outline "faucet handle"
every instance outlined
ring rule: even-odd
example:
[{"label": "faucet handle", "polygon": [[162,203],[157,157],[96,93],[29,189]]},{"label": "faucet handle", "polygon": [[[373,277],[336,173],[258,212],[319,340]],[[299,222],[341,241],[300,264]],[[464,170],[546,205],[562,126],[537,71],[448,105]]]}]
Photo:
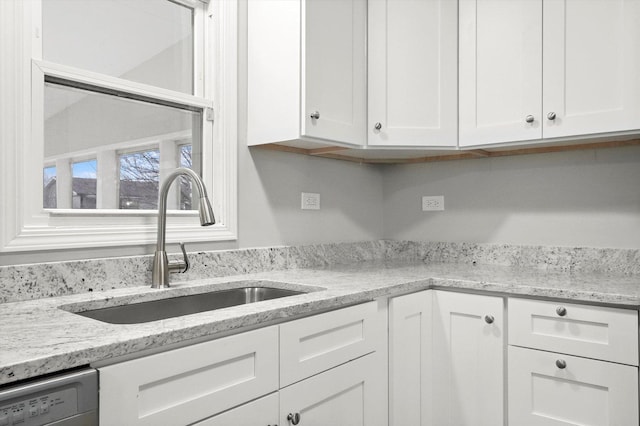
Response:
[{"label": "faucet handle", "polygon": [[184,243],[180,242],[179,245],[181,249],[183,256],[183,260],[177,260],[169,261],[168,265],[170,272],[175,272],[184,273],[188,271],[190,266],[187,254]]}]

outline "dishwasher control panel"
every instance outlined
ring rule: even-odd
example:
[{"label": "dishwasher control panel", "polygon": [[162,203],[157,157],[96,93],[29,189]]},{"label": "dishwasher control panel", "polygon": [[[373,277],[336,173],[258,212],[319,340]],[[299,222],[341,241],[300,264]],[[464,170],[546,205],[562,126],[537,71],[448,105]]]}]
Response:
[{"label": "dishwasher control panel", "polygon": [[72,416],[77,414],[77,391],[74,387],[50,392],[46,392],[36,395],[32,395],[28,398],[13,402],[7,405],[0,403],[0,426],[11,426],[15,425],[28,426],[36,426],[43,425]]},{"label": "dishwasher control panel", "polygon": [[77,371],[58,375],[0,388],[0,426],[42,426],[54,424],[60,426],[71,424],[97,425],[97,410],[98,402],[97,371],[90,369]]}]

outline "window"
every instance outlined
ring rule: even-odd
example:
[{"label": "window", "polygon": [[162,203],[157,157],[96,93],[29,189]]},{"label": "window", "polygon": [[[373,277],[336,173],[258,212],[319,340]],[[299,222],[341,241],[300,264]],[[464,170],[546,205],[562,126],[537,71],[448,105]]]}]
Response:
[{"label": "window", "polygon": [[0,195],[16,203],[4,203],[0,209],[2,226],[0,251],[13,251],[152,243],[155,239],[155,222],[159,188],[162,178],[178,167],[189,167],[202,175],[220,223],[203,231],[194,216],[190,182],[184,179],[175,183],[170,194],[167,241],[208,241],[236,239],[236,106],[236,3],[222,0],[89,0],[4,0],[0,2],[0,26],[3,30],[0,57],[16,65],[0,76],[1,160],[3,171]]}]

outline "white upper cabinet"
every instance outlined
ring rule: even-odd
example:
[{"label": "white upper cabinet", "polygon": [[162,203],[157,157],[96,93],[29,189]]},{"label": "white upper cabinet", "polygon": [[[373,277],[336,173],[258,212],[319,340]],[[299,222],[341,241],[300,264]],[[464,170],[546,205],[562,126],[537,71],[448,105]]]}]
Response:
[{"label": "white upper cabinet", "polygon": [[306,136],[354,144],[365,144],[364,128],[366,120],[366,0],[316,1],[309,0],[302,2],[303,30],[302,73],[303,77],[302,88],[302,119],[303,127],[302,134]]},{"label": "white upper cabinet", "polygon": [[459,56],[460,78],[460,119],[459,130],[460,146],[538,139],[543,136],[540,117],[542,106],[542,2],[534,0],[517,1],[489,0],[460,0],[460,47]]},{"label": "white upper cabinet", "polygon": [[366,0],[321,1],[313,0],[248,0],[248,145],[254,145],[303,139],[337,142],[352,145],[365,145],[366,104]]},{"label": "white upper cabinet", "polygon": [[368,144],[374,146],[455,147],[457,142],[457,1],[445,0],[370,0],[368,4],[368,78]]},{"label": "white upper cabinet", "polygon": [[640,129],[640,32],[636,23],[640,21],[640,2],[633,0],[516,0],[507,2],[500,0],[460,0],[460,147],[627,131]]},{"label": "white upper cabinet", "polygon": [[554,0],[544,2],[544,80],[543,111],[544,137],[561,137],[575,135],[640,129],[640,25],[640,0]]}]

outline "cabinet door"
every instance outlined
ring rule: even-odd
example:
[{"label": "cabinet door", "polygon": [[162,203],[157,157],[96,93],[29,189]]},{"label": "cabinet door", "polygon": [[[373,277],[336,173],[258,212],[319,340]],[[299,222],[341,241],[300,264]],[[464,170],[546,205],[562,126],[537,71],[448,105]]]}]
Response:
[{"label": "cabinet door", "polygon": [[278,393],[274,393],[264,397],[205,420],[197,423],[193,426],[278,426],[278,411],[279,407],[278,400]]},{"label": "cabinet door", "polygon": [[502,298],[440,291],[434,291],[433,296],[434,317],[433,336],[433,363],[434,385],[433,400],[433,425],[442,426],[494,426],[503,425],[504,353],[504,302]]},{"label": "cabinet door", "polygon": [[276,390],[278,386],[278,326],[273,326],[165,352],[105,367],[99,369],[100,395],[100,426],[139,425],[155,426],[189,424],[209,417]]},{"label": "cabinet door", "polygon": [[[636,0],[544,0],[544,96],[543,100],[544,128],[543,134],[545,138],[628,130],[640,128],[640,18],[640,2]],[[546,114],[555,113],[555,120],[546,119]]]},{"label": "cabinet door", "polygon": [[542,138],[542,21],[542,0],[460,0],[459,82],[460,86],[459,103],[460,120],[459,127],[459,146],[484,145],[515,141],[533,140]]},{"label": "cabinet door", "polygon": [[[638,411],[638,368],[634,367],[590,359],[510,346],[509,351],[509,424],[521,426],[559,426],[563,425],[608,426],[635,426],[639,424]],[[557,367],[559,362],[564,362],[564,368]]]},{"label": "cabinet door", "polygon": [[311,0],[303,0],[302,57],[302,132],[304,136],[354,144],[364,144],[366,117],[366,48],[365,44],[366,30],[366,0],[315,1]]},{"label": "cabinet door", "polygon": [[392,298],[389,304],[389,426],[396,426],[412,425],[417,426],[426,426],[430,424],[431,402],[431,370],[432,290],[420,292]]},{"label": "cabinet door", "polygon": [[[457,140],[457,2],[448,0],[371,0],[368,4],[368,52],[369,100],[368,145],[409,146],[429,146],[456,147]],[[375,128],[378,122],[380,129]]]},{"label": "cabinet door", "polygon": [[350,362],[280,390],[280,425],[288,425],[293,424],[286,418],[291,414],[300,416],[300,425],[309,426],[326,426],[330,425],[351,426],[382,426],[387,424],[384,406],[384,399],[383,378],[384,366],[379,360],[378,354],[374,353]]}]

